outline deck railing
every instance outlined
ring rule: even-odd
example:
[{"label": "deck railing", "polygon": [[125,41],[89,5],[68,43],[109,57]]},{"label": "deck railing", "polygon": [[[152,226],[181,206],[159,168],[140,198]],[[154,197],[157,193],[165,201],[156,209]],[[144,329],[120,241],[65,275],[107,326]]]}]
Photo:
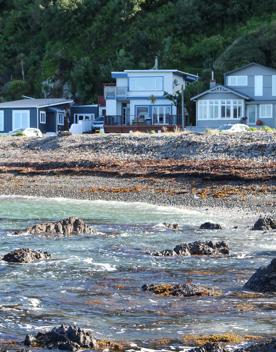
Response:
[{"label": "deck railing", "polygon": [[135,116],[125,116],[127,117],[120,115],[114,115],[110,116],[105,116],[105,125],[125,126],[134,125],[142,125],[144,126],[159,125],[163,126],[168,125],[181,125],[181,116],[177,115],[167,115],[161,118],[162,117],[144,118],[139,118]]},{"label": "deck railing", "polygon": [[104,89],[104,98],[107,99],[115,99],[116,97],[121,98],[127,98],[128,94],[128,87],[123,87],[109,86],[105,86]]}]

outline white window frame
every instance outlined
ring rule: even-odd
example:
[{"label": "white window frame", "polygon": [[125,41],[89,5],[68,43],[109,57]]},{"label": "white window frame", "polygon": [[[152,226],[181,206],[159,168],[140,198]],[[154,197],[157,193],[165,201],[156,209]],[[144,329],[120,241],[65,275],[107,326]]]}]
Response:
[{"label": "white window frame", "polygon": [[[12,130],[14,130],[22,128],[29,128],[30,126],[30,110],[12,110]],[[21,112],[21,127],[19,127],[15,128],[15,121],[16,115],[20,114]],[[23,114],[27,114],[27,122],[28,126],[26,127],[22,127],[22,116]]]},{"label": "white window frame", "polygon": [[4,132],[4,110],[0,110],[0,132]]},{"label": "white window frame", "polygon": [[271,104],[260,104],[259,116],[261,119],[264,118],[272,118],[273,114],[273,105]]},{"label": "white window frame", "polygon": [[40,123],[42,124],[46,124],[46,112],[44,111],[40,111]]},{"label": "white window frame", "polygon": [[[244,116],[244,101],[240,99],[217,99],[213,100],[209,99],[207,100],[199,100],[197,108],[198,110],[198,121],[211,120],[218,120],[222,121],[229,120],[237,121]],[[234,111],[235,107],[237,110],[237,117],[234,117]],[[221,113],[224,109],[224,114]]]},{"label": "white window frame", "polygon": [[256,75],[254,78],[255,95],[256,96],[263,96],[263,76],[261,75]]},{"label": "white window frame", "polygon": [[74,123],[77,124],[78,124],[80,120],[79,119],[80,116],[84,117],[82,118],[84,119],[80,121],[90,120],[88,121],[94,121],[95,119],[95,114],[93,113],[75,113],[74,116]]},{"label": "white window frame", "polygon": [[235,86],[239,87],[248,86],[248,76],[244,75],[240,76],[228,76],[228,86],[232,86],[235,87]]},{"label": "white window frame", "polygon": [[[64,126],[64,112],[60,111],[58,111],[57,114],[57,125],[62,126]],[[60,116],[62,116],[62,122],[60,122]]]},{"label": "white window frame", "polygon": [[272,75],[272,96],[276,96],[276,75]]},{"label": "white window frame", "polygon": [[163,91],[164,87],[164,77],[162,76],[151,76],[147,77],[143,76],[137,76],[133,77],[129,77],[129,91],[140,92],[162,91]]}]

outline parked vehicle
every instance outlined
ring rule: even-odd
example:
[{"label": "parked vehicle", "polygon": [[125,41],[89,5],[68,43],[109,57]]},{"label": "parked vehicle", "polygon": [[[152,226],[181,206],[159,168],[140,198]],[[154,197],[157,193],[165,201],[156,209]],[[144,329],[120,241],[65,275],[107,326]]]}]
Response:
[{"label": "parked vehicle", "polygon": [[96,118],[93,122],[92,127],[92,131],[95,132],[99,132],[104,131],[104,116],[100,116]]},{"label": "parked vehicle", "polygon": [[9,133],[8,134],[8,135],[13,136],[17,136],[34,137],[43,137],[42,133],[39,129],[35,128],[28,128],[24,129],[17,129]]},{"label": "parked vehicle", "polygon": [[226,133],[230,133],[245,132],[249,130],[249,126],[244,124],[225,124],[218,127],[219,132],[220,131]]}]

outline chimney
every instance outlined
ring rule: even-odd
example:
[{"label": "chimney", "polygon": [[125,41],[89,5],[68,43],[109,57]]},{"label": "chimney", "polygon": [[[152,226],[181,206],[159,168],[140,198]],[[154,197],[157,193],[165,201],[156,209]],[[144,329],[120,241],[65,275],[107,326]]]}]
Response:
[{"label": "chimney", "polygon": [[215,77],[215,72],[213,69],[212,72],[210,84],[210,89],[214,88],[217,84]]},{"label": "chimney", "polygon": [[159,63],[158,56],[156,56],[155,59],[155,63],[153,68],[154,70],[158,70],[159,68]]}]

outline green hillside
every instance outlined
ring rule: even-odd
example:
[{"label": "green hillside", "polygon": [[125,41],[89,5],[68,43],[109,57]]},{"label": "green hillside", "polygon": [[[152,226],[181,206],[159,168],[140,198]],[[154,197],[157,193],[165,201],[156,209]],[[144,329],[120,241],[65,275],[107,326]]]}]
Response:
[{"label": "green hillside", "polygon": [[257,1],[252,0],[130,0],[0,0],[0,99],[14,99],[24,94],[38,97],[43,95],[42,89],[51,96],[72,96],[82,102],[91,102],[102,92],[102,82],[110,82],[110,71],[131,68],[152,68],[154,61],[154,57],[158,54],[161,68],[176,68],[201,75],[203,81],[190,88],[188,94],[192,94],[206,86],[212,65],[216,68],[218,80],[224,71],[252,61],[276,67],[276,0]]}]

